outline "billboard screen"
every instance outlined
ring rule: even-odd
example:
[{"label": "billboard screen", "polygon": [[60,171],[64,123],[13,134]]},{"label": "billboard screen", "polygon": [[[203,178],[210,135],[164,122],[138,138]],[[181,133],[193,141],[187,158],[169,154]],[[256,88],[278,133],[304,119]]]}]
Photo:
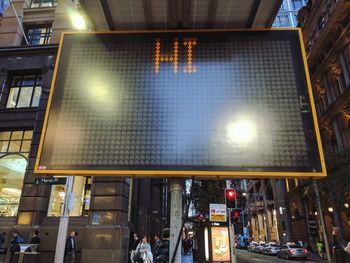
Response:
[{"label": "billboard screen", "polygon": [[212,261],[215,262],[229,262],[231,261],[230,252],[230,248],[229,231],[228,227],[211,227],[211,235],[212,257]]},{"label": "billboard screen", "polygon": [[326,174],[305,56],[300,30],[275,30],[164,31],[93,33],[64,33],[61,41],[35,169],[36,173],[55,174],[133,175],[218,177],[301,176],[322,176]]}]

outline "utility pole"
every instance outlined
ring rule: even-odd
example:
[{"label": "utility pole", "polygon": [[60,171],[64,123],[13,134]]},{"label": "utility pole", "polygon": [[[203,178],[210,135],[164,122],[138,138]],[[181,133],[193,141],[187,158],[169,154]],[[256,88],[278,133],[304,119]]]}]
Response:
[{"label": "utility pole", "polygon": [[72,190],[74,177],[72,176],[68,176],[67,178],[66,187],[66,191],[62,212],[62,216],[61,214],[59,225],[57,239],[55,253],[54,263],[63,263],[64,259],[65,246],[68,228],[69,222],[69,211],[72,207],[71,202],[72,204]]},{"label": "utility pole", "polygon": [[321,230],[323,235],[324,242],[327,256],[327,259],[328,263],[331,263],[331,258],[329,246],[329,243],[326,231],[323,215],[320,199],[318,187],[315,179],[313,179],[313,183],[316,196],[317,205],[320,222],[321,226]]}]

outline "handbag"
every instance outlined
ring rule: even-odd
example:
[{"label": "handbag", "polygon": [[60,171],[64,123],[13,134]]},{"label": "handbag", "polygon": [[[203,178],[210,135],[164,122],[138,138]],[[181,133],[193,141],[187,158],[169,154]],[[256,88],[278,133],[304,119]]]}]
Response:
[{"label": "handbag", "polygon": [[133,260],[136,262],[137,261],[141,258],[141,253],[139,251],[135,251],[134,254]]},{"label": "handbag", "polygon": [[348,242],[346,247],[344,249],[345,252],[349,254],[350,254],[350,242]]}]

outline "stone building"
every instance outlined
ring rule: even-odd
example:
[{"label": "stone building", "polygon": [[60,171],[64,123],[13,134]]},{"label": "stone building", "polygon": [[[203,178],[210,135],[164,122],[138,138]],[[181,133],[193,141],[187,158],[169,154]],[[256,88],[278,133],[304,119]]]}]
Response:
[{"label": "stone building", "polygon": [[316,205],[314,189],[310,180],[286,181],[287,193],[286,197],[291,214],[292,240],[300,240],[314,244],[318,240],[323,238],[319,224],[320,216],[324,216],[329,241],[337,240],[341,242],[350,239],[349,176],[349,155],[350,139],[349,135],[350,83],[350,1],[336,1],[328,0],[326,1],[309,1],[308,5],[300,10],[298,18],[303,33],[316,107],[322,140],[325,153],[328,174],[328,178],[316,181],[320,190],[323,215],[319,214]]}]

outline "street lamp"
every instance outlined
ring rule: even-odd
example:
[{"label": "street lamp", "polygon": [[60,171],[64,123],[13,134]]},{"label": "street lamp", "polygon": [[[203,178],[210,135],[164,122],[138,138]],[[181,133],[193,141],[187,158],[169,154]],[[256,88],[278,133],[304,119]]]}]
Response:
[{"label": "street lamp", "polygon": [[78,30],[85,30],[87,29],[87,25],[85,21],[85,20],[82,15],[77,12],[76,12],[71,15],[71,21],[72,23],[74,28]]}]

